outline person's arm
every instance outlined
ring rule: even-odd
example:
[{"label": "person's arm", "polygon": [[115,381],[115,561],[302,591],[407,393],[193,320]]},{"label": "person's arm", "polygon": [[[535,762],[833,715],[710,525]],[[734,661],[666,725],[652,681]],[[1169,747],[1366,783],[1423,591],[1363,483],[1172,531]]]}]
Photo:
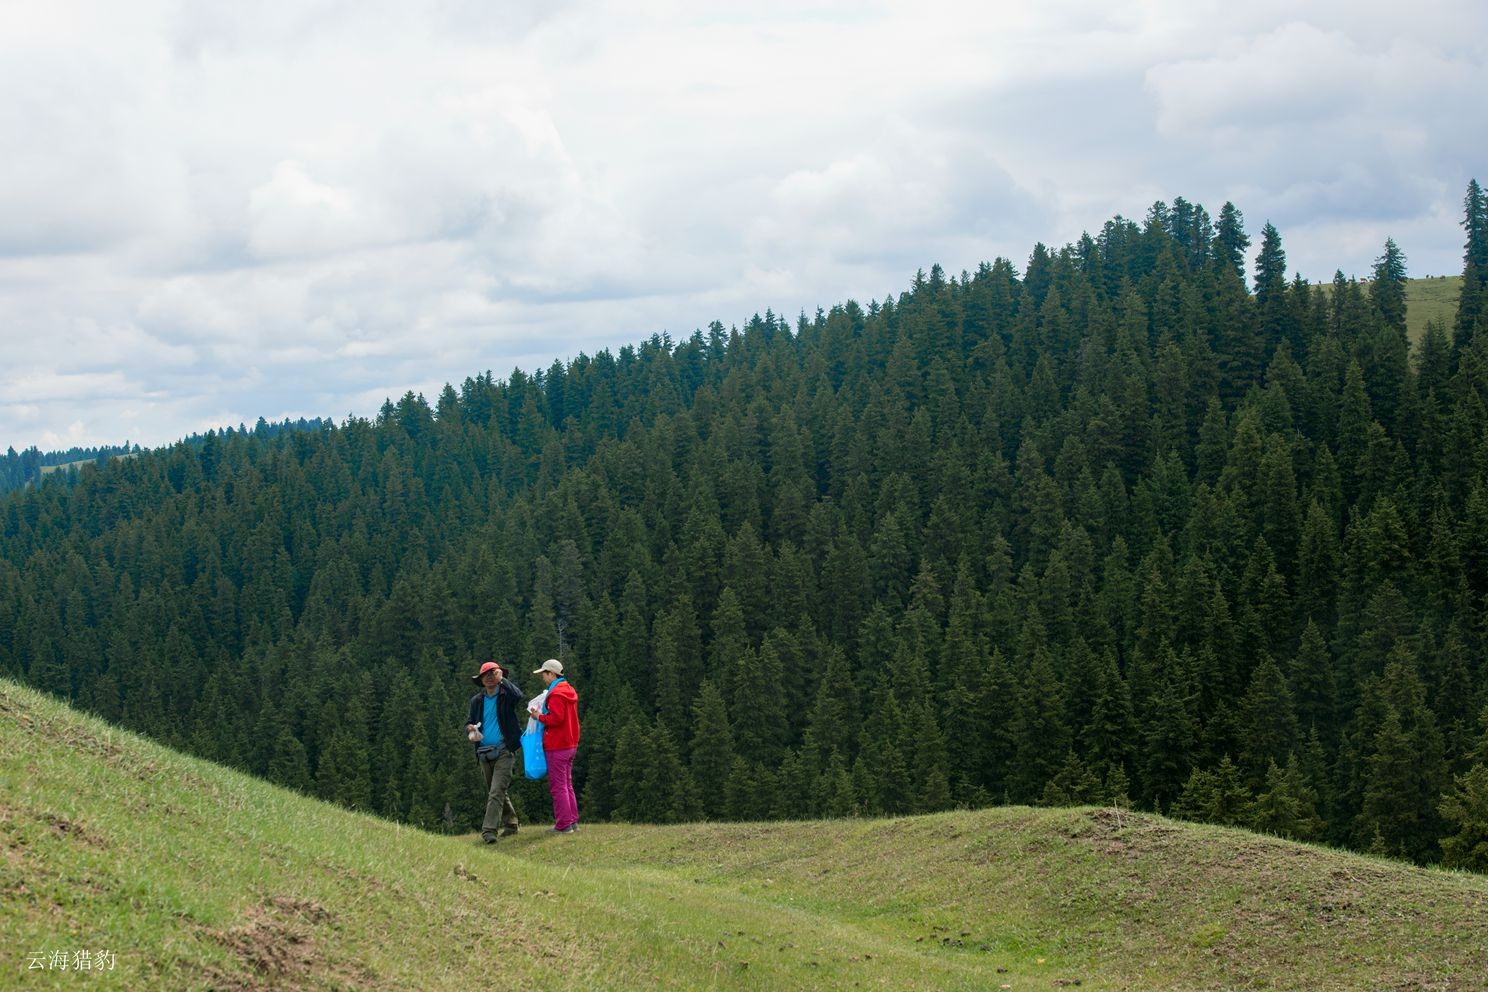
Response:
[{"label": "person's arm", "polygon": [[477,698],[473,696],[470,703],[466,731],[474,730],[478,727],[480,714],[477,711]]},{"label": "person's arm", "polygon": [[525,697],[519,686],[514,682],[509,679],[503,679],[503,683],[507,691],[512,694],[514,710],[520,709]]}]

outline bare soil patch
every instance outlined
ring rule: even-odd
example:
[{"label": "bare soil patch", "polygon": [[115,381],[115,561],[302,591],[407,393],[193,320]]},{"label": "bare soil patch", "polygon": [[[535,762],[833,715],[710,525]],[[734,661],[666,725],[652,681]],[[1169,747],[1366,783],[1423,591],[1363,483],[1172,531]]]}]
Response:
[{"label": "bare soil patch", "polygon": [[226,948],[243,963],[248,975],[213,974],[213,987],[240,992],[266,992],[278,989],[294,990],[315,988],[323,984],[315,976],[327,970],[327,963],[320,959],[318,930],[332,924],[334,919],[329,910],[313,901],[275,895],[249,910],[243,923],[226,929],[207,929],[207,936]]}]

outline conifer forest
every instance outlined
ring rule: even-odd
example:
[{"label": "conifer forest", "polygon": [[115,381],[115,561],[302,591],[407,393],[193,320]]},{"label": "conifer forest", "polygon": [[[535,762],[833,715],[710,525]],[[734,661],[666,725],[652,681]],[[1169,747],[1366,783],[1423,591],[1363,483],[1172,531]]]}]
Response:
[{"label": "conifer forest", "polygon": [[[1255,256],[1239,209],[1157,202],[1140,223],[1117,217],[1075,243],[951,276],[936,265],[897,295],[786,319],[773,313],[497,377],[486,371],[427,400],[411,393],[365,417],[277,432],[216,431],[163,449],[94,462],[0,497],[0,672],[183,750],[348,806],[434,830],[470,831],[485,803],[463,726],[475,668],[496,658],[530,694],[542,659],[561,658],[581,696],[583,735],[574,777],[584,819],[657,822],[883,816],[998,804],[1118,804],[1430,863],[1488,869],[1488,200],[1475,181],[1464,198],[1465,264],[1458,313],[1412,341],[1406,333],[1406,251],[1387,241],[1368,281],[1290,279],[1280,232],[1266,223]],[[523,783],[524,817],[540,819],[547,790]]]}]

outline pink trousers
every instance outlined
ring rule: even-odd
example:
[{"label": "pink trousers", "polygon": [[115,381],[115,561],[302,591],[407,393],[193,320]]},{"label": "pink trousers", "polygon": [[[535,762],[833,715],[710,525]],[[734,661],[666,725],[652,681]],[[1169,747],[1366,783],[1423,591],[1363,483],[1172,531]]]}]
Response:
[{"label": "pink trousers", "polygon": [[548,767],[548,780],[554,808],[555,828],[563,831],[578,821],[578,807],[572,784],[572,769],[577,747],[545,751]]}]

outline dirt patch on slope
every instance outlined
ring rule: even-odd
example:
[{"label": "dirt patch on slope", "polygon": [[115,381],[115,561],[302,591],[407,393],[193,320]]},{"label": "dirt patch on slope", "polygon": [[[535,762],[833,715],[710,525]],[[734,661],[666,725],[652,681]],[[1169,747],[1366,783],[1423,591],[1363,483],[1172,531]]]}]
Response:
[{"label": "dirt patch on slope", "polygon": [[302,990],[349,984],[359,988],[373,986],[368,973],[350,975],[322,955],[327,931],[336,928],[332,912],[314,901],[276,895],[249,909],[242,923],[225,929],[209,929],[205,932],[209,939],[227,949],[244,966],[240,972],[228,973],[213,970],[210,976],[212,988],[237,992],[267,992],[271,990]]}]

